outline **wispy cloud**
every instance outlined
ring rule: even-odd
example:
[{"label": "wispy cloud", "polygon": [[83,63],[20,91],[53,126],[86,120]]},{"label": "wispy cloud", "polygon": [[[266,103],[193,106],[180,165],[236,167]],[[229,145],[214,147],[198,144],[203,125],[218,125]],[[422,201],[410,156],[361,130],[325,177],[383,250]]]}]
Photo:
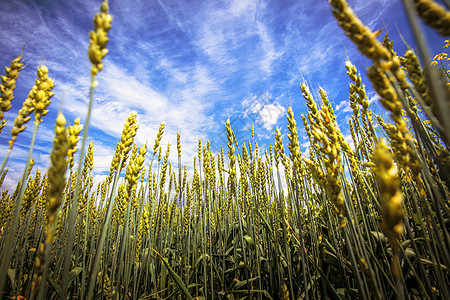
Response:
[{"label": "wispy cloud", "polygon": [[275,46],[269,34],[266,26],[261,22],[257,22],[258,34],[261,40],[261,46],[263,53],[263,58],[260,64],[260,68],[269,75],[272,73],[272,63],[282,55],[282,52],[276,51]]},{"label": "wispy cloud", "polygon": [[345,113],[352,112],[353,110],[350,105],[350,101],[348,100],[343,100],[336,105],[335,110],[337,112],[341,113]]},{"label": "wispy cloud", "polygon": [[[338,26],[326,1],[280,1],[258,0],[190,1],[152,2],[138,0],[131,5],[123,1],[110,2],[113,21],[104,69],[97,78],[99,84],[94,93],[94,102],[89,139],[94,141],[94,172],[99,180],[107,170],[126,117],[133,110],[137,110],[140,126],[136,140],[139,147],[148,142],[151,148],[160,123],[166,121],[166,129],[162,143],[165,148],[169,142],[173,145],[170,159],[176,163],[176,132],[181,132],[183,162],[191,162],[197,151],[197,140],[209,141],[218,150],[223,144],[224,123],[228,117],[235,121],[233,125],[243,138],[248,136],[251,125],[255,124],[262,145],[268,145],[273,137],[273,127],[285,127],[284,108],[292,103],[297,119],[306,109],[298,84],[304,79],[313,86],[324,85],[339,117],[349,114],[348,98],[348,80],[344,64],[347,55],[361,67],[363,81],[367,82],[364,73],[365,61]],[[30,35],[24,50],[24,59],[27,65],[19,78],[12,110],[7,113],[8,123],[0,138],[1,145],[7,145],[11,125],[36,76],[36,67],[42,62],[50,68],[50,75],[55,81],[55,96],[41,127],[34,155],[40,167],[47,166],[56,113],[61,107],[70,123],[79,115],[83,122],[87,111],[90,66],[86,52],[94,13],[98,11],[98,3],[78,0],[46,2],[17,0],[3,2],[0,8],[0,46],[3,51],[0,64],[6,66],[18,54],[26,38]],[[361,19],[374,31],[387,26],[392,39],[399,41],[396,25],[400,28],[405,39],[413,46],[413,41],[399,2],[385,0],[369,1],[356,0],[348,2]],[[23,153],[28,147],[32,128],[21,134],[10,163],[11,174],[20,171]],[[371,103],[378,98],[366,85]],[[441,48],[434,37],[431,47]]]}]

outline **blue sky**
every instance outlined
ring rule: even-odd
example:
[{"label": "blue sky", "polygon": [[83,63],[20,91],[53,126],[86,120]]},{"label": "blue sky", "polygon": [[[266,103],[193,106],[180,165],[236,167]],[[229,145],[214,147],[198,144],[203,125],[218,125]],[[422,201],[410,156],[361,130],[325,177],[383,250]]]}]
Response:
[{"label": "blue sky", "polygon": [[[313,93],[318,96],[319,86],[325,89],[334,106],[344,134],[348,135],[347,118],[350,113],[348,106],[348,80],[345,67],[347,55],[362,73],[370,63],[360,54],[338,26],[330,11],[328,0],[227,0],[215,1],[147,0],[125,1],[110,0],[110,10],[113,20],[105,66],[98,76],[99,85],[96,89],[89,139],[94,141],[94,172],[98,180],[107,172],[126,117],[133,110],[137,110],[140,126],[136,140],[139,147],[148,140],[150,150],[160,123],[165,121],[166,129],[162,143],[176,145],[176,131],[181,133],[183,162],[191,166],[197,150],[197,140],[210,140],[214,153],[226,145],[225,122],[229,117],[240,143],[251,138],[250,127],[253,123],[260,147],[265,148],[274,140],[275,127],[279,127],[286,142],[286,110],[292,103],[299,127],[300,139],[303,149],[307,148],[307,138],[302,128],[300,114],[307,112],[299,86],[304,79],[308,82]],[[79,116],[83,123],[87,108],[90,64],[87,57],[88,35],[92,27],[92,17],[98,10],[101,1],[49,1],[3,0],[0,6],[0,65],[6,66],[18,55],[25,40],[30,35],[24,50],[25,68],[20,75],[12,108],[6,115],[8,124],[0,136],[0,160],[7,147],[11,125],[36,78],[36,68],[41,63],[46,64],[56,85],[50,111],[40,127],[34,154],[38,166],[44,170],[48,165],[56,113],[61,105],[69,123]],[[353,0],[348,3],[371,30],[387,28],[398,52],[402,54],[406,50],[399,37],[398,30],[410,45],[414,44],[400,0]],[[19,136],[8,165],[10,170],[5,185],[12,186],[21,175],[32,131],[30,127]],[[427,29],[427,36],[433,55],[442,51],[444,38]],[[177,148],[173,147],[171,158],[174,162]],[[369,91],[369,96],[375,100],[376,96]]]}]

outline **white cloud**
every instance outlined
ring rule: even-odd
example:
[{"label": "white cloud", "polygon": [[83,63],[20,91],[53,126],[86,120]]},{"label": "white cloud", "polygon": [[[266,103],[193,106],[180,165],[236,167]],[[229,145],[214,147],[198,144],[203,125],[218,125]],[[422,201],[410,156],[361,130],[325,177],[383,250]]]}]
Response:
[{"label": "white cloud", "polygon": [[244,111],[244,116],[246,117],[251,113],[257,113],[262,109],[263,105],[262,103],[266,103],[270,101],[271,98],[272,100],[272,94],[266,91],[258,95],[255,95],[251,94],[243,99],[241,102],[241,106]]},{"label": "white cloud", "polygon": [[263,124],[263,127],[267,130],[271,130],[273,126],[273,125],[277,124],[279,118],[283,116],[285,111],[284,107],[278,104],[270,104],[268,105],[264,105],[264,107],[260,110],[259,115]]},{"label": "white cloud", "polygon": [[[279,119],[284,115],[285,109],[284,107],[277,103],[271,103],[272,95],[268,92],[264,92],[258,95],[251,95],[243,99],[240,106],[244,109],[243,116],[245,117],[249,117],[252,115],[256,115],[256,122],[260,123],[265,130],[271,130],[273,126],[277,124]],[[276,101],[280,99],[283,95],[280,95],[280,96],[276,98]],[[248,126],[244,128],[244,129],[248,129]]]},{"label": "white cloud", "polygon": [[106,145],[102,142],[98,140],[93,140],[93,151],[94,157],[93,162],[93,173],[96,174],[102,174],[109,171],[111,162],[115,152],[115,148],[112,146]]},{"label": "white cloud", "polygon": [[255,105],[250,108],[251,112],[254,113],[259,113],[263,107],[264,106],[260,103],[256,103]]}]

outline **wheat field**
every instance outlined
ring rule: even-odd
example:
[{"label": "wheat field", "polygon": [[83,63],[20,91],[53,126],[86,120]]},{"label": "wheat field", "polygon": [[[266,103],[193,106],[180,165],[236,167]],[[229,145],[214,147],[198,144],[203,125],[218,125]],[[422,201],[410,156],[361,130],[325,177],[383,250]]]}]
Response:
[{"label": "wheat field", "polygon": [[[106,0],[94,18],[94,27],[89,36],[88,58],[92,66],[87,112],[84,125],[78,119],[68,122],[61,111],[55,121],[51,164],[46,173],[34,168],[33,149],[39,126],[52,100],[54,84],[50,71],[44,64],[38,67],[36,80],[13,123],[8,151],[2,157],[0,186],[7,175],[9,154],[29,122],[33,119],[33,133],[23,175],[14,190],[2,189],[0,204],[0,299],[450,299],[450,206],[449,195],[450,173],[450,59],[445,51],[450,47],[450,11],[430,0],[403,1],[416,35],[419,54],[409,47],[404,54],[396,53],[389,36],[379,37],[362,23],[344,0],[330,0],[330,9],[345,34],[372,63],[366,70],[358,70],[351,61],[342,62],[347,70],[349,90],[348,97],[352,111],[348,126],[351,131],[352,145],[346,140],[337,122],[332,102],[322,88],[316,100],[306,82],[298,83],[308,110],[306,115],[294,116],[292,106],[287,110],[288,140],[283,141],[278,128],[268,149],[260,148],[254,134],[251,142],[238,142],[229,120],[224,125],[228,144],[215,155],[208,141],[198,141],[198,154],[193,160],[194,176],[188,181],[187,165],[181,165],[183,149],[179,133],[176,147],[161,145],[165,124],[161,123],[153,144],[137,146],[134,139],[139,128],[135,111],[126,118],[106,180],[95,186],[92,173],[94,149],[87,141],[97,74],[102,71],[109,41],[108,32],[114,23]],[[10,108],[17,79],[25,64],[20,54],[5,69],[1,85],[1,131],[9,121],[3,116]],[[430,58],[421,31],[414,26],[420,19],[444,36],[443,53]],[[378,93],[386,118],[376,113],[370,105],[361,71],[371,80],[365,83]],[[305,130],[310,144],[308,156],[300,152],[299,125]],[[170,151],[177,151],[178,163],[169,161]]]}]

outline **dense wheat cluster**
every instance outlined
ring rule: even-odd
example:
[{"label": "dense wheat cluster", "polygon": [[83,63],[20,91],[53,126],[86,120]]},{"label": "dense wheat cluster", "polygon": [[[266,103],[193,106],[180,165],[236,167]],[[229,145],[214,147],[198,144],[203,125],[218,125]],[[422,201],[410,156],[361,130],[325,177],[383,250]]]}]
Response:
[{"label": "dense wheat cluster", "polygon": [[[214,154],[208,141],[198,141],[198,156],[194,158],[192,180],[188,179],[188,165],[181,165],[182,149],[179,133],[177,139],[178,164],[169,160],[171,145],[160,145],[166,124],[161,124],[154,144],[137,145],[134,140],[139,127],[136,113],[132,112],[126,120],[106,180],[95,185],[93,179],[94,144],[85,145],[96,77],[103,67],[103,59],[107,53],[108,31],[114,25],[106,0],[95,17],[88,53],[92,64],[88,114],[84,125],[79,119],[67,122],[61,112],[57,117],[50,169],[46,172],[33,167],[32,150],[38,127],[51,101],[53,82],[46,66],[39,66],[38,77],[13,126],[9,148],[2,165],[0,183],[6,178],[9,152],[30,118],[30,113],[35,113],[34,132],[24,173],[15,190],[2,190],[0,202],[0,244],[1,248],[0,289],[2,299],[359,299],[450,299],[450,258],[449,143],[446,118],[450,116],[450,77],[447,53],[437,54],[432,64],[423,65],[414,51],[410,48],[402,55],[394,51],[393,43],[386,34],[383,41],[360,21],[344,0],[330,0],[332,11],[345,33],[372,63],[368,70],[359,70],[349,61],[345,62],[349,79],[349,100],[353,113],[348,121],[353,143],[347,141],[337,123],[331,102],[323,88],[319,91],[320,99],[316,99],[306,83],[299,84],[308,108],[307,115],[295,116],[291,106],[287,112],[288,140],[284,142],[278,128],[268,149],[260,149],[254,135],[251,142],[238,142],[229,121],[225,124],[227,146]],[[12,61],[1,80],[1,130],[7,121],[2,114],[10,109],[17,77],[23,66],[21,54]],[[431,1],[415,1],[419,15],[443,34],[448,34],[449,13]],[[372,110],[360,72],[366,72],[390,118],[383,118]],[[309,154],[301,154],[298,123],[301,119],[310,143]],[[427,74],[433,68],[440,71],[440,81],[432,81]],[[79,150],[79,167],[74,166],[74,155]],[[450,41],[446,39],[444,48],[449,48]],[[82,145],[77,145],[83,131]],[[434,12],[440,20],[431,18]]]}]

